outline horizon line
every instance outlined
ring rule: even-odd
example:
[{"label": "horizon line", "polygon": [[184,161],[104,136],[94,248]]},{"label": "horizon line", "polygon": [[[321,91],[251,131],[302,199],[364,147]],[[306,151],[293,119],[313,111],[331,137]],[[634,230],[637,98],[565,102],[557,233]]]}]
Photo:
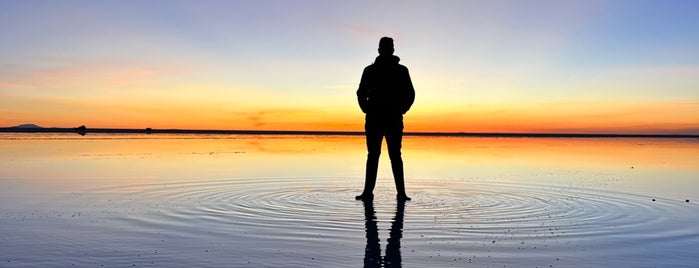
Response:
[{"label": "horizon line", "polygon": [[[362,136],[366,133],[363,131],[334,131],[312,130],[225,130],[203,129],[176,129],[172,128],[164,129],[142,128],[88,128],[83,126],[74,128],[46,127],[0,127],[0,132],[7,133],[76,133],[82,135],[90,133],[137,134],[217,134],[240,135],[314,135],[337,136]],[[405,136],[423,136],[446,137],[504,137],[567,138],[699,138],[699,134],[639,134],[617,133],[548,133],[526,132],[449,132],[409,131],[402,134]]]}]

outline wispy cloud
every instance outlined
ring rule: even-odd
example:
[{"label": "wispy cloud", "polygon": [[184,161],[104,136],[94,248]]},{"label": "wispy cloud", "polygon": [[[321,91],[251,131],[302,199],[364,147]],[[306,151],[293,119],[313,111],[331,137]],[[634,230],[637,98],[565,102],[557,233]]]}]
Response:
[{"label": "wispy cloud", "polygon": [[0,89],[25,88],[43,89],[62,88],[88,88],[92,89],[121,88],[126,89],[132,86],[152,85],[166,80],[193,71],[190,69],[180,67],[164,66],[143,66],[115,63],[104,63],[96,64],[75,65],[67,65],[52,67],[25,67],[16,72],[0,74]]}]

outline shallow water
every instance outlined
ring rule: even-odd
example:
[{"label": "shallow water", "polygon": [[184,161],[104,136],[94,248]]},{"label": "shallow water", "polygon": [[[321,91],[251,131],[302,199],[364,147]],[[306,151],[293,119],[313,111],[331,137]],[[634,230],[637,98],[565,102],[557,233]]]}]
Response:
[{"label": "shallow water", "polygon": [[402,204],[396,203],[388,159],[382,157],[375,202],[365,204],[353,199],[363,184],[364,143],[362,137],[187,135],[124,135],[0,134],[0,267],[94,266],[225,267],[351,267],[375,265],[421,267],[697,267],[699,243],[699,193],[699,141],[690,139],[551,139],[529,138],[447,138],[405,137],[404,148],[408,192],[414,200]]}]

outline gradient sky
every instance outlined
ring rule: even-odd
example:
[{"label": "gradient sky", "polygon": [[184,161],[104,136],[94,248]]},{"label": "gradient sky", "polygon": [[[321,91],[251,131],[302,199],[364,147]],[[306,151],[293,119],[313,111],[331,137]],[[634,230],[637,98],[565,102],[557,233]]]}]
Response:
[{"label": "gradient sky", "polygon": [[416,102],[405,118],[407,131],[506,132],[656,133],[699,134],[699,1],[646,0],[614,1],[442,1],[0,1],[0,127],[31,123],[47,127],[95,127],[296,130],[363,130],[363,115],[356,104],[355,92],[364,66],[373,63],[379,38],[386,35],[395,38],[396,54],[409,69],[416,89]]}]

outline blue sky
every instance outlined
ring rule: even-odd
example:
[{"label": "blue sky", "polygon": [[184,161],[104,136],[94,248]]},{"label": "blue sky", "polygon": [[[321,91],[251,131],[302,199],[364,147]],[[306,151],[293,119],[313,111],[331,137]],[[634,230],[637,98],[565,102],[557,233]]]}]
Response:
[{"label": "blue sky", "polygon": [[[5,1],[0,4],[0,92],[3,114],[0,124],[35,122],[45,125],[77,124],[83,122],[107,127],[106,117],[119,117],[117,126],[140,125],[205,128],[308,128],[361,129],[361,118],[353,98],[362,68],[373,61],[380,36],[393,36],[401,62],[410,68],[417,93],[417,102],[407,121],[420,130],[487,131],[492,130],[547,131],[542,125],[564,122],[556,113],[581,122],[579,128],[564,124],[548,131],[600,131],[622,123],[624,131],[692,131],[699,128],[699,33],[699,1],[226,1]],[[451,128],[423,123],[447,117],[460,119]],[[651,109],[660,109],[664,115],[653,118],[636,112]],[[178,122],[166,114],[190,114],[194,108],[198,113]],[[617,117],[606,124],[588,123]],[[358,123],[338,124],[358,117]],[[484,121],[510,121],[493,125]]]}]

